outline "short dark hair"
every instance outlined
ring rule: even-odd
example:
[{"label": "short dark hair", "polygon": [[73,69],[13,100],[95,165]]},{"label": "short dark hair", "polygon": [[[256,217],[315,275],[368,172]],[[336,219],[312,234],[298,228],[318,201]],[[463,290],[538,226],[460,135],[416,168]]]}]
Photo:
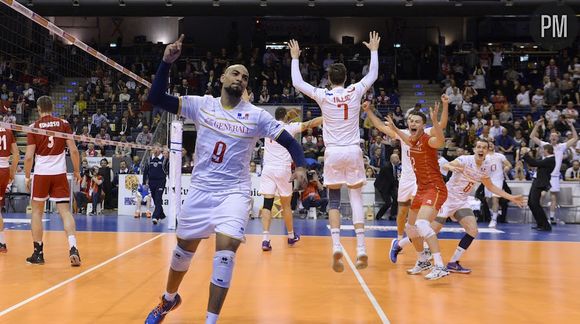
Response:
[{"label": "short dark hair", "polygon": [[418,116],[422,118],[424,124],[428,123],[427,122],[427,118],[426,115],[419,111],[410,111],[408,117],[409,118],[414,115]]},{"label": "short dark hair", "polygon": [[480,138],[477,138],[476,143],[476,145],[478,141],[479,142],[485,143],[488,149],[490,148],[490,144],[488,140]]},{"label": "short dark hair", "polygon": [[554,153],[554,149],[552,145],[548,144],[547,144],[543,146],[543,148],[548,154],[552,154]]},{"label": "short dark hair", "polygon": [[284,119],[287,113],[287,112],[286,108],[282,107],[278,107],[275,111],[275,119],[279,121]]},{"label": "short dark hair", "polygon": [[328,77],[332,85],[341,85],[345,83],[346,79],[346,73],[347,71],[345,65],[341,63],[334,63],[329,66],[327,70],[328,74]]},{"label": "short dark hair", "polygon": [[52,112],[53,110],[53,104],[52,100],[50,96],[40,96],[37,101],[37,105],[40,110],[40,112]]}]

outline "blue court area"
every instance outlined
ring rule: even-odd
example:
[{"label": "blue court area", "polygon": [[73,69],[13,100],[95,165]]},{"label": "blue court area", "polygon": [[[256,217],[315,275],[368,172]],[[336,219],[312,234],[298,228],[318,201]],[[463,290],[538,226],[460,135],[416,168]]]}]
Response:
[{"label": "blue court area", "polygon": [[[496,229],[487,229],[487,223],[479,223],[479,239],[490,240],[546,241],[571,242],[580,242],[580,225],[574,224],[559,225],[553,226],[553,232],[538,232],[530,227],[534,224],[499,224]],[[76,222],[78,231],[99,232],[147,232],[170,233],[175,231],[168,229],[166,219],[157,225],[153,225],[150,219],[143,218],[137,219],[127,216],[118,217],[113,214],[96,216],[75,215]],[[328,219],[311,220],[295,218],[295,229],[300,235],[315,236],[329,236]],[[394,221],[378,220],[380,221],[366,221],[366,233],[368,237],[385,238],[391,238],[396,237],[396,225]],[[5,228],[9,230],[30,230],[30,215],[19,213],[8,213],[4,215]],[[462,228],[453,223],[448,222],[438,237],[444,239],[460,239],[463,232]],[[45,230],[63,230],[62,222],[58,214],[46,214],[44,220]],[[260,219],[250,219],[246,234],[262,234],[262,227]],[[270,232],[274,235],[282,235],[286,234],[282,219],[273,219]],[[348,220],[343,220],[341,236],[355,236],[354,227]]]}]

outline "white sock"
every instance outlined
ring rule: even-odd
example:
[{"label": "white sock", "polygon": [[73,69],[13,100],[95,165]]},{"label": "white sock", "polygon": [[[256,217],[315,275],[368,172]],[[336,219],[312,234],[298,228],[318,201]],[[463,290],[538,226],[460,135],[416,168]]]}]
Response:
[{"label": "white sock", "polygon": [[423,246],[424,250],[427,249],[429,249],[429,246],[425,240],[423,243]]},{"label": "white sock", "polygon": [[295,234],[294,235],[294,231],[289,231],[288,234],[288,238],[293,239]]},{"label": "white sock", "polygon": [[397,240],[400,241],[403,239],[403,235],[397,235]]},{"label": "white sock", "polygon": [[331,235],[334,247],[335,246],[340,246],[340,229],[336,228],[338,229],[331,229]]},{"label": "white sock", "polygon": [[69,235],[68,237],[69,249],[73,247],[74,246],[75,248],[77,244],[76,240],[76,237],[73,235]]},{"label": "white sock", "polygon": [[423,251],[419,252],[417,252],[418,257],[418,261],[423,262],[429,261],[428,260],[427,256],[423,253]]},{"label": "white sock", "polygon": [[440,253],[432,253],[434,260],[436,266],[443,267],[443,263],[442,258]]},{"label": "white sock", "polygon": [[456,262],[457,262],[465,251],[466,250],[458,246],[456,249],[456,250],[450,261],[451,263]]},{"label": "white sock", "polygon": [[263,239],[264,241],[268,241],[270,240],[269,233],[270,235],[269,231],[263,231]]},{"label": "white sock", "polygon": [[361,229],[355,229],[356,236],[357,240],[357,248],[364,248],[365,246],[365,232],[364,228],[359,228]]},{"label": "white sock", "polygon": [[165,292],[164,295],[164,299],[167,301],[172,302],[175,298],[177,294],[177,292],[173,293],[171,293]]},{"label": "white sock", "polygon": [[497,212],[493,212],[492,215],[492,220],[497,221],[498,214]]},{"label": "white sock", "polygon": [[401,248],[403,248],[407,245],[411,243],[410,239],[408,238],[410,237],[406,237],[404,238],[398,242],[398,246]]},{"label": "white sock", "polygon": [[206,324],[216,324],[218,319],[219,314],[215,314],[210,312],[207,312],[206,319]]},{"label": "white sock", "polygon": [[4,244],[6,243],[5,240],[4,232],[2,231],[0,231],[0,243]]},{"label": "white sock", "polygon": [[549,212],[550,218],[550,219],[554,219],[555,217],[555,212],[551,211]]}]

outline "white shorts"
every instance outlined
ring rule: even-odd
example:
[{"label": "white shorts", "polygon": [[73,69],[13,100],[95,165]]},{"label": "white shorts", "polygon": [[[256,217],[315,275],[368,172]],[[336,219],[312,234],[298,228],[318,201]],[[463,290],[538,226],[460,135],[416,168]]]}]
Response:
[{"label": "white shorts", "polygon": [[278,195],[284,197],[288,197],[292,195],[292,184],[290,180],[292,174],[290,167],[270,167],[266,166],[262,172],[260,179],[260,194],[265,195]]},{"label": "white shorts", "polygon": [[186,240],[207,238],[214,233],[219,233],[243,241],[245,240],[245,230],[249,218],[251,202],[250,190],[242,190],[238,189],[223,191],[212,192],[204,191],[190,187],[180,212],[176,234],[178,238]]},{"label": "white shorts", "polygon": [[462,209],[467,209],[472,210],[472,204],[471,200],[467,197],[455,196],[450,195],[444,203],[438,213],[437,217],[453,217],[456,211]]},{"label": "white shorts", "polygon": [[363,155],[360,146],[356,145],[351,146],[327,147],[325,151],[324,160],[324,184],[326,185],[345,184],[351,186],[367,182],[364,166]]},{"label": "white shorts", "polygon": [[[503,179],[493,179],[492,177],[491,181],[495,186],[501,189],[503,188]],[[494,194],[486,188],[485,189],[485,197],[488,198],[497,197],[501,197],[499,196]]]},{"label": "white shorts", "polygon": [[413,199],[416,194],[417,190],[417,186],[416,181],[415,179],[404,179],[402,176],[399,181],[398,196],[397,200],[399,201],[397,202],[406,202]]},{"label": "white shorts", "polygon": [[560,192],[560,177],[558,176],[551,176],[550,182],[551,188],[550,187],[550,192]]}]

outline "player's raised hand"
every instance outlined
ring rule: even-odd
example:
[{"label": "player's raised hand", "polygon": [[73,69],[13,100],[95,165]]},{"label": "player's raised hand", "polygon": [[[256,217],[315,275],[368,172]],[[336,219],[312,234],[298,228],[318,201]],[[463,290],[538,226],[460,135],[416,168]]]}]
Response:
[{"label": "player's raised hand", "polygon": [[516,195],[518,196],[512,196],[512,199],[510,199],[511,202],[515,204],[519,207],[521,208],[525,207],[526,203],[526,201],[525,197],[521,195]]},{"label": "player's raised hand", "polygon": [[392,130],[396,132],[398,129],[391,115],[387,115],[386,120],[386,121],[385,125],[391,129]]},{"label": "player's raised hand", "polygon": [[437,103],[436,101],[433,108],[430,107],[429,109],[430,113],[430,117],[433,124],[438,123],[439,105],[438,101]]},{"label": "player's raised hand", "polygon": [[539,126],[543,124],[544,124],[544,117],[542,117],[536,122],[535,126]]},{"label": "player's raised hand", "polygon": [[449,104],[449,98],[446,94],[442,94],[441,97],[441,102],[444,104]]},{"label": "player's raised hand", "polygon": [[297,168],[296,168],[290,179],[290,182],[297,180],[298,189],[299,191],[303,190],[307,187],[308,183],[308,181],[305,168],[303,167],[299,167]]},{"label": "player's raised hand", "polygon": [[294,59],[298,59],[300,56],[301,52],[298,41],[297,41],[293,39],[289,41],[288,45],[290,49],[291,58]]},{"label": "player's raised hand", "polygon": [[369,33],[369,42],[363,42],[364,45],[371,51],[377,51],[379,47],[380,42],[380,38],[381,39],[379,35],[376,31],[373,31]]},{"label": "player's raised hand", "polygon": [[178,40],[171,44],[167,46],[164,52],[163,59],[164,62],[169,63],[174,63],[179,57],[181,53],[182,45],[182,43],[184,39],[184,34],[181,34],[181,35]]}]

